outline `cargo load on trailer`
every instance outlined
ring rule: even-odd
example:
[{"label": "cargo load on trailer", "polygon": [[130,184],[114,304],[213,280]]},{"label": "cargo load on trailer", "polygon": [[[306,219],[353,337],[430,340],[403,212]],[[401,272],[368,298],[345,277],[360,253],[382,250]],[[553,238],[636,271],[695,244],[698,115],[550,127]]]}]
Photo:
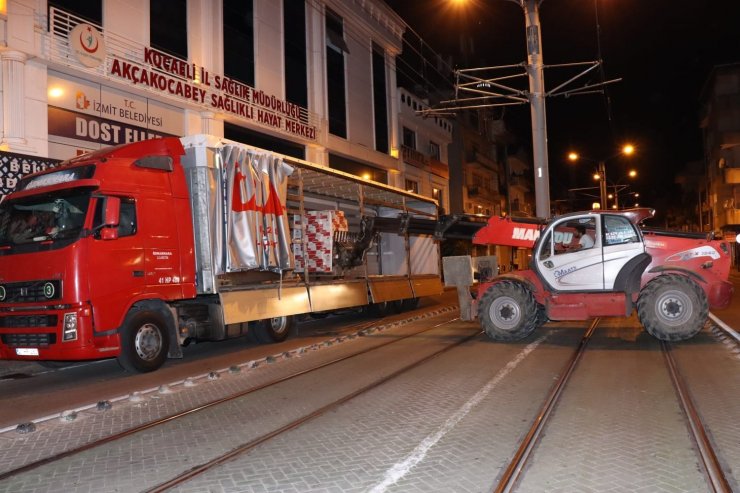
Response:
[{"label": "cargo load on trailer", "polygon": [[220,340],[249,333],[260,342],[281,341],[287,336],[296,316],[364,306],[376,314],[413,307],[420,297],[441,293],[439,245],[433,234],[438,212],[435,200],[311,163],[210,136],[157,139],[105,149],[71,159],[53,169],[24,177],[15,191],[0,202],[0,358],[45,361],[81,360],[116,357],[128,371],[151,371],[162,365],[167,356],[182,357],[182,346],[193,340]]},{"label": "cargo load on trailer", "polygon": [[469,287],[473,283],[472,262],[468,256],[443,258],[446,284],[457,286],[461,307],[461,318],[468,320],[478,319],[488,335],[495,340],[516,340],[526,337],[548,320],[585,320],[596,317],[613,316],[628,317],[636,310],[641,323],[650,334],[661,340],[674,341],[689,339],[701,330],[708,317],[708,310],[727,307],[734,290],[728,279],[731,261],[727,243],[705,233],[684,233],[645,229],[639,227],[643,220],[653,217],[655,211],[646,207],[621,211],[589,211],[558,216],[549,220],[492,217],[473,237],[473,244],[514,246],[532,249],[530,268],[480,280],[475,299],[471,298]]}]

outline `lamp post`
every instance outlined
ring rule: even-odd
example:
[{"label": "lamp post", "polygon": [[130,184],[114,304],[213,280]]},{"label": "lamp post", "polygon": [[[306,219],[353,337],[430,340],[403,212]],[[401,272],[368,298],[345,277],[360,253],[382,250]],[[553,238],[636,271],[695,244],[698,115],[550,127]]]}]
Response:
[{"label": "lamp post", "polygon": [[[608,157],[597,161],[597,171],[594,175],[594,179],[599,180],[600,200],[600,206],[602,209],[607,207],[607,198],[608,194],[607,190],[606,161],[620,155],[631,156],[635,151],[634,145],[629,144],[625,144],[619,152]],[[567,159],[573,162],[583,159],[590,160],[586,158],[582,158],[577,152],[570,152]],[[636,171],[630,170],[628,174],[629,178],[634,178],[636,175]],[[616,199],[617,189],[615,184],[615,199],[618,205],[618,199]]]}]

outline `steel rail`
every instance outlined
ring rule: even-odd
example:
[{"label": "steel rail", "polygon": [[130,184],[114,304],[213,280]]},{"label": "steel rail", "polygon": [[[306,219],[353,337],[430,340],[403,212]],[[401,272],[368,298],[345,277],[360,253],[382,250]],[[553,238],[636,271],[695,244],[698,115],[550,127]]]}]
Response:
[{"label": "steel rail", "polygon": [[709,317],[715,325],[717,327],[724,332],[734,339],[738,343],[740,343],[740,334],[735,330],[716,316],[710,312]]},{"label": "steel rail", "polygon": [[550,416],[565,386],[581,358],[592,335],[601,319],[597,318],[592,321],[581,340],[578,347],[561,373],[546,399],[541,409],[529,430],[493,491],[497,493],[507,493],[511,492],[520,478],[523,469],[529,459]]},{"label": "steel rail", "polygon": [[456,321],[458,316],[434,326],[402,336],[397,339],[388,340],[367,349],[331,360],[314,367],[299,371],[291,374],[227,396],[213,400],[193,408],[166,416],[155,420],[85,444],[41,459],[7,471],[0,473],[0,481],[25,473],[37,468],[63,459],[116,441],[135,434],[205,410],[240,398],[252,393],[284,382],[370,352],[432,330],[441,326]]},{"label": "steel rail", "polygon": [[147,493],[159,493],[182,484],[189,480],[239,456],[272,439],[298,427],[339,407],[345,403],[388,382],[393,379],[415,368],[420,366],[454,348],[479,336],[483,332],[477,331],[473,334],[465,337],[423,358],[405,366],[363,387],[275,430],[235,448],[224,454],[200,465],[196,466],[185,472],[167,481],[147,490]]},{"label": "steel rail", "polygon": [[688,429],[697,449],[703,468],[712,491],[719,493],[733,493],[704,427],[700,416],[694,404],[685,381],[679,371],[668,342],[661,341],[661,347],[669,373],[683,412],[687,419]]}]

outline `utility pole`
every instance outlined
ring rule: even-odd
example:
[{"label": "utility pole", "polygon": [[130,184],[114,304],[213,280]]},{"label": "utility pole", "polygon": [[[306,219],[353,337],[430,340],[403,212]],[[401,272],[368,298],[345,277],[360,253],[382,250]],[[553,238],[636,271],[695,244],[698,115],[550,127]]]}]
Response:
[{"label": "utility pole", "polygon": [[[601,209],[607,209],[607,191],[606,170],[604,161],[600,161],[598,164],[598,170],[600,185],[600,205]],[[615,194],[616,192],[616,186],[615,188]]]},{"label": "utility pole", "polygon": [[550,218],[550,199],[545,102],[541,32],[539,14],[539,4],[542,0],[518,0],[525,14],[528,61],[527,67],[532,128],[536,213],[538,217]]}]

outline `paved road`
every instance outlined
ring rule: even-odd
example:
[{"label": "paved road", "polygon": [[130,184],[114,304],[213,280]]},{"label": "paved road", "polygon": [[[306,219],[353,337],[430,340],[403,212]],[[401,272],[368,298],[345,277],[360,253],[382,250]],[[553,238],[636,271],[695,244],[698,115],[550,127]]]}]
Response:
[{"label": "paved road", "polygon": [[[528,340],[509,344],[494,343],[482,335],[348,402],[338,408],[266,443],[177,488],[181,491],[490,491],[498,480],[559,372],[577,345],[586,324],[550,323]],[[200,379],[195,387],[177,386],[171,394],[147,393],[139,402],[119,402],[109,412],[85,411],[73,422],[50,420],[32,434],[0,433],[0,471],[99,436],[257,384],[362,347],[399,338],[418,328],[430,328],[428,335],[406,339],[365,356],[327,368],[171,424],[151,430],[0,483],[0,491],[141,491],[314,409],[456,339],[478,332],[475,324],[454,321],[453,313],[441,311],[432,318],[421,318],[360,338],[350,339],[295,358],[288,358],[215,380]],[[634,318],[603,321],[555,411],[517,490],[527,492],[613,491],[688,492],[708,490],[663,362],[658,342],[645,333]],[[734,489],[740,492],[740,358],[711,331],[706,331],[673,349]],[[716,314],[735,327],[740,326],[740,308],[735,305]],[[118,375],[115,386],[134,380],[138,386],[152,385],[157,372],[140,379]],[[286,345],[248,347],[250,355],[269,356]],[[196,360],[188,370],[214,368],[209,358]],[[12,382],[33,388],[37,377]],[[86,388],[104,390],[105,377]]]}]

